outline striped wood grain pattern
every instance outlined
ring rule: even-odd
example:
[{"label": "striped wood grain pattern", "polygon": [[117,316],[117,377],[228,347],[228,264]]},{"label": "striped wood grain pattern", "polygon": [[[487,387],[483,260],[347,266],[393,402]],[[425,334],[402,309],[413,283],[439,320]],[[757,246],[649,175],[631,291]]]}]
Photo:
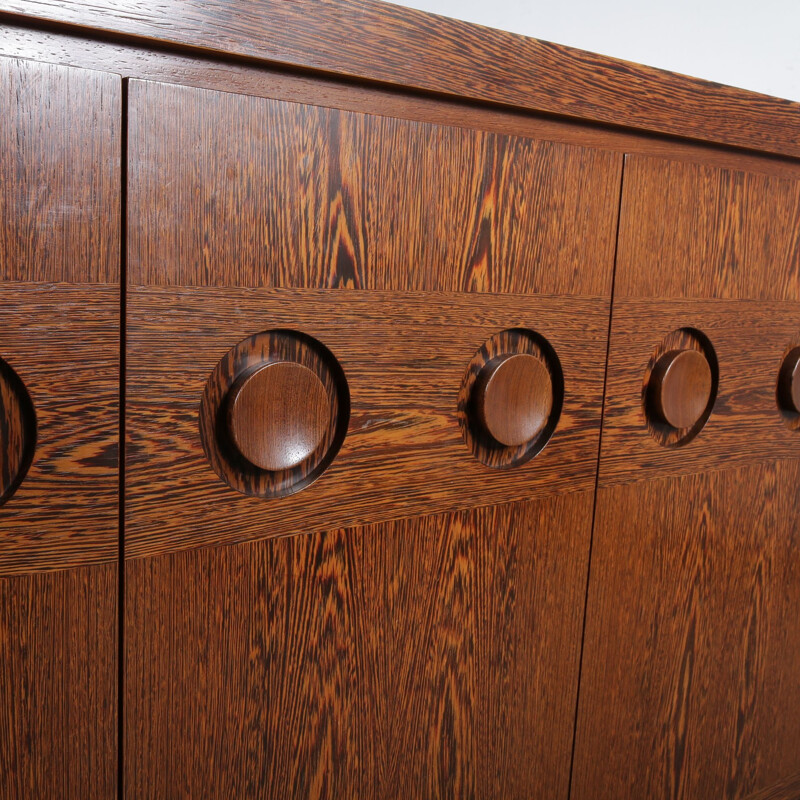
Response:
[{"label": "striped wood grain pattern", "polygon": [[[590,579],[572,790],[572,799],[657,797],[701,800],[711,796],[738,799],[797,775],[800,765],[800,685],[796,679],[800,640],[796,611],[800,602],[799,516],[797,438],[776,412],[775,389],[781,357],[799,331],[798,183],[696,165],[632,157],[626,160],[604,428]],[[695,324],[710,337],[720,362],[720,396],[707,426],[690,444],[671,452],[658,452],[642,426],[636,435],[636,381],[647,347],[655,348],[670,328]]]},{"label": "striped wood grain pattern", "polygon": [[[135,558],[173,550],[390,520],[395,518],[590,489],[594,487],[608,316],[608,301],[599,298],[357,291],[134,287],[129,292],[127,382],[126,555]],[[256,332],[272,329],[292,328],[314,337],[331,351],[344,371],[350,390],[350,426],[340,450],[330,467],[316,482],[294,496],[269,499],[243,496],[226,485],[210,466],[201,443],[198,410],[208,376],[231,346]],[[458,422],[458,398],[462,379],[475,352],[494,333],[512,327],[531,327],[547,338],[560,357],[565,383],[565,401],[557,429],[543,451],[525,465],[507,470],[489,468],[471,456]]]},{"label": "striped wood grain pattern", "polygon": [[285,287],[609,295],[622,158],[620,154],[484,132],[166,84],[132,81],[130,87],[129,189],[130,197],[128,269],[130,284]]},{"label": "striped wood grain pattern", "polygon": [[117,286],[60,284],[0,283],[0,354],[13,367],[28,390],[37,418],[36,450],[29,471],[12,498],[0,508],[0,576],[116,561],[118,552],[119,290]]},{"label": "striped wood grain pattern", "polygon": [[[126,783],[128,796],[224,797],[260,792],[278,797],[565,796],[571,751],[607,320],[621,163],[619,155],[495,134],[171,86],[131,82],[130,155],[129,505],[126,574]],[[329,346],[351,380],[353,450],[345,449],[318,483],[284,502],[256,501],[230,492],[201,461],[196,406],[210,368],[240,338],[279,323],[307,331]],[[573,398],[582,398],[539,458],[558,457],[561,438],[579,443],[586,490],[535,498],[536,458],[516,476],[475,463],[461,440],[454,409],[464,367],[489,334],[523,322],[549,336],[568,362]],[[359,463],[376,465],[319,501],[336,480],[336,466]],[[172,510],[152,505],[148,483],[170,493]],[[285,518],[301,536],[264,539]]]},{"label": "striped wood grain pattern", "polygon": [[800,105],[795,103],[525,37],[372,0],[338,0],[320,3],[315,0],[261,0],[257,3],[243,3],[236,0],[163,0],[156,4],[133,0],[99,3],[94,0],[5,0],[0,11],[94,31],[94,37],[112,33],[134,41],[279,64],[531,110],[795,156],[800,155],[797,126]]},{"label": "striped wood grain pattern", "polygon": [[118,76],[0,58],[0,356],[11,365],[28,388],[38,419],[38,442],[31,469],[14,496],[0,510],[0,796],[7,798],[115,798],[117,786],[117,623],[119,356],[119,247],[121,84]]},{"label": "striped wood grain pattern", "polygon": [[268,64],[249,61],[227,60],[223,56],[206,53],[154,49],[146,44],[107,38],[100,41],[63,28],[25,27],[25,20],[4,21],[0,12],[0,52],[12,56],[112,72],[128,78],[172,83],[365,113],[551,141],[619,152],[674,158],[769,175],[800,177],[800,159],[658,135],[643,135],[634,130],[555,116],[530,113],[506,106],[477,104],[466,99],[428,95],[403,89],[349,81],[343,77],[287,71]]},{"label": "striped wood grain pattern", "polygon": [[9,800],[35,798],[94,798],[111,800],[117,796],[117,563],[54,572],[0,577],[0,766],[0,796]]},{"label": "striped wood grain pattern", "polygon": [[[800,605],[799,461],[785,460],[734,469],[600,488],[593,548],[572,797],[578,800],[593,798],[741,798],[797,774],[800,751],[800,683],[797,679],[800,644],[797,610]],[[795,800],[797,793],[774,796]]]},{"label": "striped wood grain pattern", "polygon": [[[614,304],[600,473],[603,485],[742,466],[761,460],[797,457],[800,442],[787,427],[776,401],[776,387],[783,356],[792,345],[800,342],[800,302],[703,299],[616,298]],[[664,447],[656,441],[646,425],[641,392],[647,364],[666,334],[684,327],[699,329],[711,340],[719,365],[719,389],[712,413],[696,439],[681,447]]]},{"label": "striped wood grain pattern", "polygon": [[155,797],[372,798],[442,797],[565,798],[567,790],[593,491],[560,497],[219,548],[209,548],[127,561],[126,650],[126,788],[129,797]]},{"label": "striped wood grain pattern", "polygon": [[119,77],[108,73],[0,57],[0,186],[0,281],[98,283],[118,284],[119,278],[119,220],[121,93]]}]

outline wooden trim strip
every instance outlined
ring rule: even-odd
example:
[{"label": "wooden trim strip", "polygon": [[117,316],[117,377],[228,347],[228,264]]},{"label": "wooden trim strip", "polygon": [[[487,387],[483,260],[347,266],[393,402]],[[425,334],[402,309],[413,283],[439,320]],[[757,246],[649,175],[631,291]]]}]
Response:
[{"label": "wooden trim strip", "polygon": [[182,48],[273,63],[525,109],[800,158],[800,104],[618,60],[563,46],[371,0],[262,0],[246,3],[241,0],[166,0],[155,5],[132,0],[11,0],[0,3],[0,15],[22,17]]}]

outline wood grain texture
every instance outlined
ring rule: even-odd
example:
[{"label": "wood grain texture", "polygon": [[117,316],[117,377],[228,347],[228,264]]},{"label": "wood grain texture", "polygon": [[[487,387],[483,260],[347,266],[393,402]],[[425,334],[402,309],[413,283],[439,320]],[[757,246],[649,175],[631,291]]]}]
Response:
[{"label": "wood grain texture", "polygon": [[563,497],[269,541],[193,551],[126,562],[126,655],[126,784],[128,797],[399,798],[475,797],[566,798],[593,491]]},{"label": "wood grain texture", "polygon": [[94,798],[111,800],[116,797],[117,759],[116,715],[117,703],[117,564],[109,564],[54,573],[0,577],[0,766],[0,796],[9,800],[28,800],[32,798]]},{"label": "wood grain texture", "polygon": [[488,133],[172,85],[133,81],[130,85],[129,188],[129,280],[135,284],[377,289],[609,295],[621,164],[619,154]]},{"label": "wood grain texture", "polygon": [[782,780],[747,797],[746,800],[796,800],[800,795],[800,773],[792,778]]},{"label": "wood grain texture", "polygon": [[[797,610],[800,605],[800,539],[798,493],[800,461],[787,460],[718,472],[599,489],[593,547],[572,797],[578,800],[593,798],[743,798],[797,775],[800,762],[800,685],[797,679],[800,644]],[[789,790],[766,797],[797,797]]]},{"label": "wood grain texture", "polygon": [[[235,490],[247,495],[271,498],[292,494],[303,489],[319,477],[335,457],[348,430],[350,406],[347,381],[336,359],[325,346],[314,338],[297,331],[274,329],[255,333],[234,344],[214,366],[205,383],[198,412],[199,433],[206,458],[218,476]],[[294,367],[315,382],[318,393],[317,409],[310,409],[317,419],[318,435],[311,448],[303,448],[298,461],[296,445],[291,456],[296,463],[286,464],[284,455],[280,455],[271,468],[257,464],[263,459],[258,452],[255,461],[247,459],[250,447],[241,445],[242,438],[230,429],[239,389],[247,385],[253,375],[263,374],[265,362],[267,370]],[[263,432],[252,435],[268,441],[254,446],[282,452],[286,445],[286,437],[294,423],[282,427],[278,417],[286,415],[295,421],[302,408],[301,401],[287,386],[278,386],[283,397],[275,397],[280,409],[259,409],[259,420],[251,420]],[[265,410],[271,418],[265,419]]]},{"label": "wood grain texture", "polygon": [[708,297],[755,300],[800,300],[800,181],[671,160],[630,156],[626,158],[620,226],[615,297]]},{"label": "wood grain texture", "polygon": [[[742,465],[764,459],[795,457],[799,445],[795,431],[787,429],[776,400],[777,381],[784,353],[800,334],[800,303],[714,300],[616,300],[614,304],[600,467],[600,485]],[[677,448],[663,447],[649,431],[641,397],[647,365],[665,334],[682,327],[693,327],[703,332],[713,345],[719,365],[719,387],[714,407],[703,429],[690,443]]]},{"label": "wood grain texture", "polygon": [[119,283],[119,227],[121,84],[116,75],[0,57],[0,193],[0,281],[31,281]]},{"label": "wood grain texture", "polygon": [[30,470],[11,499],[0,510],[0,575],[55,569],[117,560],[118,540],[119,308],[119,288],[94,284],[87,285],[0,283],[0,355],[13,367],[27,388],[37,415],[37,444]]},{"label": "wood grain texture", "polygon": [[[609,307],[606,299],[509,295],[201,288],[131,287],[128,296],[127,377],[126,555],[135,558],[186,548],[383,521],[401,517],[590,489],[594,485]],[[269,499],[240,496],[221,481],[206,459],[200,439],[198,409],[208,376],[230,347],[253,333],[274,328],[300,330],[328,347],[344,371],[350,390],[350,428],[338,454],[321,479],[295,496]],[[463,439],[458,420],[458,398],[463,376],[474,354],[494,332],[517,327],[534,329],[548,340],[559,356],[564,378],[564,401],[557,429],[542,452],[526,464],[510,470],[491,470],[472,456]]]},{"label": "wood grain texture", "polygon": [[335,76],[281,71],[278,67],[246,61],[232,61],[206,53],[171,52],[117,40],[100,40],[56,30],[4,22],[0,12],[0,52],[17,57],[114,72],[124,77],[166,82],[386,116],[609,150],[683,159],[729,169],[744,169],[756,173],[798,178],[800,174],[800,161],[791,158],[632,131],[622,128],[523,111],[504,106],[481,105],[454,97],[429,96],[383,85],[357,84]]},{"label": "wood grain texture", "polygon": [[264,0],[254,5],[225,0],[166,0],[155,5],[134,0],[99,3],[89,0],[5,0],[0,11],[96,31],[94,35],[113,33],[141,41],[264,61],[550,113],[796,156],[800,155],[797,127],[798,104],[479,26],[371,0],[339,0],[332,2]]}]

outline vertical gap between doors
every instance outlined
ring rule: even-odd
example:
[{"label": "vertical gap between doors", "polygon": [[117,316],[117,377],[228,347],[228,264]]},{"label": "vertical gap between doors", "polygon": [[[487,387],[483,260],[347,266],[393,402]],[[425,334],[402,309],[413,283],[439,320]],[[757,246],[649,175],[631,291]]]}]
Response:
[{"label": "vertical gap between doors", "polygon": [[598,498],[599,478],[603,428],[605,412],[612,323],[619,247],[619,237],[622,214],[622,203],[627,153],[623,157],[619,183],[619,193],[612,273],[606,353],[597,455],[594,493],[585,589],[584,607],[574,719],[572,749],[570,762],[568,788],[568,799],[572,797],[574,767],[577,739],[579,706],[583,667],[586,630],[593,547]]},{"label": "vertical gap between doors", "polygon": [[119,517],[118,560],[118,628],[117,739],[117,795],[120,800],[124,797],[124,733],[125,729],[124,704],[125,648],[125,544],[124,539],[125,517],[125,477],[126,431],[125,427],[126,407],[126,354],[127,262],[127,170],[128,98],[128,80],[123,77],[121,85],[121,112],[120,211],[120,287],[119,418],[119,492],[118,497]]}]

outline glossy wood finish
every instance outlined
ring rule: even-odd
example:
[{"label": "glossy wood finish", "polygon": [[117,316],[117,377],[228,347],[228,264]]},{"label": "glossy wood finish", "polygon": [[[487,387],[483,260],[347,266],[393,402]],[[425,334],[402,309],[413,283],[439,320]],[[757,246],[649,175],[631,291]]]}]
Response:
[{"label": "glossy wood finish", "polygon": [[0,576],[116,561],[118,548],[119,290],[117,286],[19,283],[0,284],[0,338],[4,355],[26,385],[37,414],[36,447],[30,469],[12,497],[0,509]]},{"label": "glossy wood finish", "polygon": [[670,351],[657,362],[653,377],[655,402],[654,410],[665,422],[676,428],[690,428],[697,423],[706,408],[712,392],[712,371],[707,359],[697,350]]},{"label": "glossy wood finish", "polygon": [[40,27],[30,28],[4,21],[0,11],[0,52],[13,56],[114,72],[124,77],[172,83],[372,114],[538,139],[617,152],[681,159],[711,166],[738,169],[771,176],[800,177],[800,161],[795,159],[661,135],[643,135],[632,130],[542,114],[526,113],[509,106],[481,105],[455,97],[431,96],[380,85],[353,82],[336,76],[288,72],[270,64],[233,60],[207,53],[173,52],[105,37],[101,40],[90,38],[86,32]]},{"label": "glossy wood finish", "polygon": [[0,355],[24,382],[36,412],[36,446],[30,469],[15,493],[0,509],[0,797],[114,798],[117,786],[117,652],[119,349],[119,249],[121,84],[113,75],[0,58]]},{"label": "glossy wood finish", "polygon": [[[595,480],[608,310],[608,301],[597,298],[478,294],[212,288],[130,287],[128,297],[126,524],[126,555],[135,558],[189,548],[382,521],[461,508],[591,489]],[[348,432],[333,462],[317,481],[293,496],[266,502],[263,497],[244,497],[227,486],[210,465],[201,440],[198,410],[210,375],[232,344],[258,330],[287,329],[301,330],[326,346],[342,367],[349,386],[350,411]],[[459,390],[471,357],[495,331],[534,325],[562,357],[564,398],[558,425],[544,451],[521,467],[509,470],[489,470],[465,446],[460,423]],[[256,362],[263,358],[260,344],[254,350]],[[246,481],[241,488],[251,494],[253,485]],[[202,415],[210,423],[217,415]]]},{"label": "glossy wood finish", "polygon": [[566,797],[593,491],[527,502],[227,547],[202,549],[127,562],[126,783],[129,797],[164,797],[179,793],[194,798],[257,796],[318,798],[497,797],[518,799]]},{"label": "glossy wood finish", "polygon": [[535,355],[520,353],[499,358],[495,364],[487,365],[479,379],[477,409],[480,422],[492,437],[505,446],[520,446],[533,439],[543,430],[550,416],[553,405],[553,383],[546,363]]},{"label": "glossy wood finish", "polygon": [[117,571],[116,563],[55,572],[0,577],[0,795],[4,798],[116,798],[117,779]]},{"label": "glossy wood finish", "polygon": [[314,371],[298,363],[277,362],[260,368],[240,381],[231,391],[228,403],[227,426],[236,447],[247,460],[264,470],[282,470],[294,467],[308,458],[322,444],[330,416],[330,405],[325,387]]},{"label": "glossy wood finish", "polygon": [[[709,797],[780,796],[800,767],[800,686],[796,679],[800,640],[795,611],[800,601],[800,563],[797,536],[799,463],[794,432],[788,429],[776,406],[776,378],[783,357],[798,341],[800,253],[796,219],[800,184],[706,167],[631,157],[626,161],[596,516],[593,540],[572,791],[572,799],[658,797],[697,800]],[[643,421],[641,375],[653,353],[653,338],[681,328],[699,329],[712,341],[719,367],[719,389],[714,410],[702,432],[683,448],[663,448],[652,438]]]},{"label": "glossy wood finish", "polygon": [[618,298],[702,298],[797,301],[800,297],[800,180],[681,161],[630,155],[626,159],[622,206],[630,212],[621,216],[615,294]]},{"label": "glossy wood finish", "polygon": [[137,41],[274,63],[538,111],[795,156],[800,155],[797,133],[798,104],[471,24],[371,0],[339,0],[322,4],[309,0],[262,0],[255,9],[232,0],[171,0],[154,5],[135,0],[119,0],[104,7],[91,0],[5,0],[0,11],[120,36]]},{"label": "glossy wood finish", "polygon": [[130,85],[130,198],[128,266],[131,285],[234,286],[609,295],[621,164],[619,154],[522,138],[171,85],[132,81]]},{"label": "glossy wood finish", "polygon": [[[795,459],[599,489],[588,604],[572,798],[745,798],[797,774],[800,738],[800,684],[797,679],[800,637],[796,611],[800,603],[800,529],[797,524],[800,465]],[[768,796],[795,798],[795,792]],[[701,436],[690,447],[701,446]]]},{"label": "glossy wood finish", "polygon": [[[281,497],[300,491],[311,484],[325,471],[337,454],[347,431],[350,411],[349,392],[345,375],[336,359],[325,346],[310,336],[284,327],[253,334],[236,343],[209,371],[201,396],[198,421],[192,420],[192,445],[199,434],[205,456],[219,478],[237,492],[262,498]],[[262,396],[248,400],[248,388],[253,382],[262,389]],[[187,364],[177,363],[172,381],[179,383]],[[216,329],[220,337],[227,335],[223,312]],[[297,395],[304,385],[316,392],[317,398]],[[268,398],[263,397],[264,377],[273,384]],[[268,370],[277,370],[284,377],[270,378]],[[186,331],[186,342],[193,341],[193,333]],[[297,428],[304,414],[306,429]],[[195,323],[201,320],[200,312],[193,316]],[[176,355],[182,352],[180,345],[175,344]],[[262,321],[253,319],[253,329]],[[221,306],[227,310],[227,297]]]},{"label": "glossy wood finish", "polygon": [[121,101],[119,77],[110,74],[0,57],[0,180],[0,281],[36,282],[119,283],[119,188]]},{"label": "glossy wood finish", "polygon": [[[613,154],[466,129],[135,81],[130,86],[129,294],[126,498],[126,786],[129,796],[236,796],[256,791],[277,797],[562,796],[567,792],[598,435],[621,158]],[[240,496],[221,482],[203,457],[196,410],[208,376],[233,343],[262,330],[301,330],[326,346],[341,365],[350,389],[350,424],[340,451],[321,478],[295,495],[275,499]],[[472,356],[496,333],[521,327],[534,329],[563,357],[562,420],[542,454],[514,470],[489,470],[465,449],[459,423],[458,392]]]}]

